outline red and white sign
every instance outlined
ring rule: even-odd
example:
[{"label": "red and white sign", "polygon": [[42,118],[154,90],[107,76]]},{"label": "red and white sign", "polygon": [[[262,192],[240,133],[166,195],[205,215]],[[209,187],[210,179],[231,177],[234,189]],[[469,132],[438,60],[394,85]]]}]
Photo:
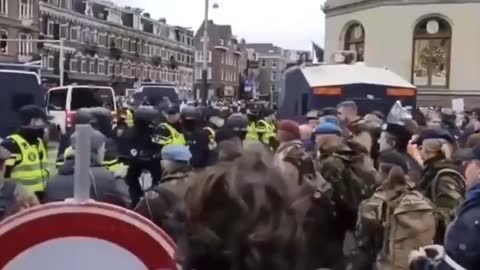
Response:
[{"label": "red and white sign", "polygon": [[176,270],[175,255],[175,244],[168,235],[148,220],[133,212],[116,206],[95,202],[80,204],[62,202],[44,205],[29,209],[7,219],[0,224],[0,270],[36,270],[41,269],[58,270],[62,269],[77,270],[83,269],[96,270]]}]

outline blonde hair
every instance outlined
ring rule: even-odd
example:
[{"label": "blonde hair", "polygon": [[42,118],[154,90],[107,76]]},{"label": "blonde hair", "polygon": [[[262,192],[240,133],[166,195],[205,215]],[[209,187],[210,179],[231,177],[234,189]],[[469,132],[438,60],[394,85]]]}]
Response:
[{"label": "blonde hair", "polygon": [[428,157],[432,157],[439,154],[444,154],[445,158],[449,159],[452,157],[453,149],[452,145],[447,141],[444,139],[427,139],[425,140],[424,140],[422,145],[424,154]]}]

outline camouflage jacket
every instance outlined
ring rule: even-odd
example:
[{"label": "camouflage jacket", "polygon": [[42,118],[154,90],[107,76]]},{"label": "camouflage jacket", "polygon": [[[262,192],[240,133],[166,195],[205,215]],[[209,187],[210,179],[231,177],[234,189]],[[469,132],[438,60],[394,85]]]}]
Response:
[{"label": "camouflage jacket", "polygon": [[460,171],[459,166],[452,161],[440,157],[426,160],[422,180],[418,185],[418,189],[429,199],[434,203],[438,217],[436,243],[443,243],[443,238],[447,226],[454,218],[456,208],[464,201],[466,189],[465,181]]}]

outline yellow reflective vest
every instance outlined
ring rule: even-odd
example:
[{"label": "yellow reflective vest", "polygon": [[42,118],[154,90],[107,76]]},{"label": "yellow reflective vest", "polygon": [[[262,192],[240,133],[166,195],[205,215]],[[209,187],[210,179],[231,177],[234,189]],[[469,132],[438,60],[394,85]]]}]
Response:
[{"label": "yellow reflective vest", "polygon": [[17,181],[22,184],[31,192],[41,192],[45,190],[46,182],[50,178],[48,159],[48,152],[43,142],[39,139],[38,145],[30,145],[24,138],[17,134],[7,137],[10,138],[16,143],[20,150],[20,153],[16,160],[20,160],[20,163],[14,166],[12,170],[11,177],[13,181]]},{"label": "yellow reflective vest", "polygon": [[134,117],[132,111],[129,109],[126,110],[126,115],[125,122],[128,128],[129,126],[129,128],[133,127],[134,123]]},{"label": "yellow reflective vest", "polygon": [[274,125],[270,123],[265,120],[260,120],[259,123],[261,127],[262,128],[257,128],[257,133],[262,133],[261,138],[260,138],[262,143],[267,144],[269,144],[271,138],[275,138],[276,136],[276,130],[275,125]]},{"label": "yellow reflective vest", "polygon": [[[122,168],[123,164],[119,162],[118,158],[113,158],[115,159],[107,160],[102,161],[102,165],[106,167],[110,172],[114,173]],[[63,157],[63,159],[57,161],[56,164],[57,167],[64,165],[66,159],[74,155],[74,150],[72,146],[68,146],[70,147],[66,148]]]},{"label": "yellow reflective vest", "polygon": [[159,125],[168,130],[170,134],[170,135],[166,137],[160,136],[160,138],[155,142],[164,146],[169,145],[186,145],[186,141],[184,135],[176,130],[173,126],[167,123],[163,123]]},{"label": "yellow reflective vest", "polygon": [[258,141],[259,140],[257,130],[256,124],[255,122],[251,122],[248,126],[247,129],[246,140],[254,141]]}]

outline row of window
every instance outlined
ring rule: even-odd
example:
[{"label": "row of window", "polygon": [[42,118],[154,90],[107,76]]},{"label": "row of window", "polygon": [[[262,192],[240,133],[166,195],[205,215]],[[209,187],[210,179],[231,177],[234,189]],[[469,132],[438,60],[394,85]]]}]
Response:
[{"label": "row of window", "polygon": [[[35,0],[18,0],[19,9],[18,10],[18,19],[22,20],[23,19],[29,19],[33,18],[34,14],[34,4]],[[9,6],[9,1],[7,0],[0,0],[0,16],[7,16],[12,14],[8,14],[9,9],[8,4]],[[17,1],[11,1],[10,4],[12,4],[16,2]]]},{"label": "row of window", "polygon": [[169,59],[173,56],[178,62],[186,64],[193,64],[193,56],[146,43],[145,41],[137,39],[133,39],[123,36],[117,36],[111,33],[104,32],[100,32],[96,29],[84,28],[83,29],[79,26],[73,26],[68,23],[60,24],[50,20],[46,25],[46,29],[42,29],[42,32],[47,36],[51,38],[65,38],[65,39],[84,44],[90,44],[97,45],[101,47],[112,47],[120,49],[126,52],[135,53],[149,57],[159,56],[163,59]]},{"label": "row of window", "polygon": [[[436,87],[443,88],[448,87],[450,74],[451,46],[452,30],[450,24],[445,20],[439,17],[434,16],[423,19],[415,26],[413,39],[414,43],[412,69],[412,83],[417,86],[424,87]],[[359,23],[353,23],[348,26],[345,32],[344,39],[344,49],[355,52],[357,61],[363,61],[365,50],[365,31],[363,26]]]},{"label": "row of window", "polygon": [[[161,80],[189,83],[193,81],[192,73],[180,74],[174,71],[160,69],[156,69],[149,67],[138,66],[105,59],[101,59],[80,57],[75,57],[70,59],[69,63],[66,66],[66,71],[97,75],[106,75],[110,76],[113,75],[134,78]],[[42,67],[52,71],[57,64],[53,55],[52,55],[46,55],[42,57]]]},{"label": "row of window", "polygon": [[[198,64],[198,62],[202,62],[204,61],[203,52],[204,51],[196,51],[195,54],[195,60]],[[208,53],[208,57],[207,62],[210,63],[211,63],[212,59],[212,53],[210,50]]]},{"label": "row of window", "polygon": [[238,81],[238,77],[236,73],[235,72],[227,71],[225,73],[222,69],[221,74],[221,79],[222,81],[231,82],[236,82]]},{"label": "row of window", "polygon": [[263,59],[261,60],[260,61],[260,67],[263,68],[267,68],[270,64],[270,68],[275,69],[278,67],[278,63],[276,59],[272,59],[271,61],[265,60],[267,59]]},{"label": "row of window", "polygon": [[[31,55],[31,52],[32,54],[34,47],[33,49],[34,43],[30,42],[27,41],[32,39],[32,35],[27,33],[19,33],[17,37],[15,37],[21,40],[19,41],[18,42],[18,49],[17,53],[20,55],[26,56]],[[10,42],[5,43],[7,44],[2,44],[0,47],[0,54],[8,54],[9,52],[9,43],[12,43]],[[7,39],[9,38],[7,29],[0,29],[0,37],[3,39]]]},{"label": "row of window", "polygon": [[221,61],[223,61],[220,63],[232,66],[238,66],[238,64],[239,58],[234,56],[233,54],[223,53],[222,52],[222,57]]},{"label": "row of window", "polygon": [[[195,68],[195,80],[201,80],[202,78],[202,68]],[[210,67],[208,67],[207,74],[207,80],[212,80],[212,68]]]}]

